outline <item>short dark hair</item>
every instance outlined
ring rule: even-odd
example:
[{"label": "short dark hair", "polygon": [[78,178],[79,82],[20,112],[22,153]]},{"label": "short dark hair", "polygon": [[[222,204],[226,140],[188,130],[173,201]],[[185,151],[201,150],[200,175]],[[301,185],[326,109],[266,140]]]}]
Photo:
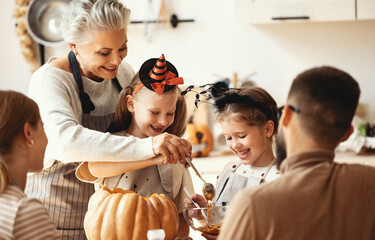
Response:
[{"label": "short dark hair", "polygon": [[301,126],[304,131],[313,137],[314,141],[330,144],[337,144],[350,126],[358,104],[360,93],[360,89],[358,84],[352,76],[341,70],[333,67],[323,66],[307,70],[298,75],[293,82],[288,95],[288,101],[296,107],[300,109]]}]

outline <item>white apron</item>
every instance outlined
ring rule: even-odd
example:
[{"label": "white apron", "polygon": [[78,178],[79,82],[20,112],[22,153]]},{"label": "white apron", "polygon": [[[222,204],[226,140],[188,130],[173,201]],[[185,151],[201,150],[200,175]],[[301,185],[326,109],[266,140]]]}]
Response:
[{"label": "white apron", "polygon": [[249,177],[239,175],[235,173],[235,172],[241,164],[239,164],[235,167],[226,172],[221,176],[216,188],[216,192],[215,196],[213,200],[216,206],[224,206],[228,205],[237,193],[241,190],[250,187],[256,186],[264,182],[264,180],[267,176],[270,170],[275,163],[275,158],[267,169],[262,177],[249,176]]}]

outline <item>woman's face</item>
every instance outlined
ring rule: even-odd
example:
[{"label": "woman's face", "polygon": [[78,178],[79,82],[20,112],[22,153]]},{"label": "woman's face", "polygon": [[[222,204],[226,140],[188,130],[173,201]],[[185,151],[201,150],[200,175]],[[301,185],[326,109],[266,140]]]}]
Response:
[{"label": "woman's face", "polygon": [[271,147],[270,143],[267,139],[265,131],[262,127],[257,125],[249,126],[245,121],[241,120],[237,120],[230,118],[226,118],[219,121],[224,135],[226,139],[227,146],[241,159],[243,164],[248,165],[252,165],[257,162],[261,162],[263,154],[267,148]]},{"label": "woman's face", "polygon": [[107,79],[112,79],[116,77],[118,69],[118,67],[127,54],[127,34],[125,28],[120,30],[116,30],[104,32],[93,33],[91,43],[81,45],[77,44],[78,45],[72,44],[71,47],[76,54],[78,60],[82,75],[94,80]]},{"label": "woman's face", "polygon": [[32,127],[33,135],[32,137],[35,145],[30,148],[30,156],[29,169],[28,167],[29,172],[35,172],[39,171],[43,169],[43,163],[45,151],[48,142],[44,129],[42,120],[39,120],[36,127]]},{"label": "woman's face", "polygon": [[142,91],[149,91],[149,93],[137,92],[141,94],[135,98],[129,95],[128,98],[128,109],[132,114],[132,119],[131,124],[128,130],[129,134],[142,138],[155,136],[160,134],[164,132],[174,121],[177,99],[177,94],[173,93],[164,93],[161,95],[146,89]]}]

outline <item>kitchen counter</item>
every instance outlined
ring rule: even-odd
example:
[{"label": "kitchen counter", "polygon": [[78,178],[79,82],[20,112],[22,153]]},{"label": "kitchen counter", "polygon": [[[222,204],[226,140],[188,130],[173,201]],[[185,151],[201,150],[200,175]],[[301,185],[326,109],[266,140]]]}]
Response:
[{"label": "kitchen counter", "polygon": [[369,153],[355,154],[357,153],[350,151],[352,152],[336,152],[335,161],[336,162],[346,163],[353,164],[361,164],[373,166],[375,167],[375,153]]},{"label": "kitchen counter", "polygon": [[[223,154],[219,152],[212,152],[208,157],[194,158],[193,161],[194,164],[200,172],[204,175],[214,174],[218,174],[227,162],[235,160],[239,158],[234,154],[227,152]],[[348,163],[352,164],[353,163],[361,164],[370,165],[375,167],[375,153],[363,154],[359,155],[354,152],[335,152],[335,161],[337,162]],[[195,173],[191,170],[192,176],[195,176]]]},{"label": "kitchen counter", "polygon": [[[225,154],[218,152],[212,152],[208,157],[194,158],[193,162],[196,167],[206,181],[214,184],[215,186],[217,176],[227,163],[234,160],[239,158],[231,152],[226,152]],[[361,164],[373,166],[375,167],[375,153],[363,154],[358,155],[354,152],[335,152],[335,161],[337,162],[353,164]],[[196,191],[200,192],[203,185],[202,181],[198,178],[193,170],[189,168],[193,181]]]}]

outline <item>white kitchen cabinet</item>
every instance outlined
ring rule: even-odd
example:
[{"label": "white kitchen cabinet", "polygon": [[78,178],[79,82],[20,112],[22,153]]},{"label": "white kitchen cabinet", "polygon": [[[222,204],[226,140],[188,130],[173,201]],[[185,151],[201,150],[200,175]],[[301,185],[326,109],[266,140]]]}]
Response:
[{"label": "white kitchen cabinet", "polygon": [[[271,23],[289,21],[289,22],[298,21],[333,21],[356,20],[356,0],[235,0],[235,8],[240,20],[252,23]],[[374,0],[361,0],[368,2],[374,2]]]},{"label": "white kitchen cabinet", "polygon": [[357,18],[358,20],[362,20],[375,19],[375,0],[357,0]]}]

